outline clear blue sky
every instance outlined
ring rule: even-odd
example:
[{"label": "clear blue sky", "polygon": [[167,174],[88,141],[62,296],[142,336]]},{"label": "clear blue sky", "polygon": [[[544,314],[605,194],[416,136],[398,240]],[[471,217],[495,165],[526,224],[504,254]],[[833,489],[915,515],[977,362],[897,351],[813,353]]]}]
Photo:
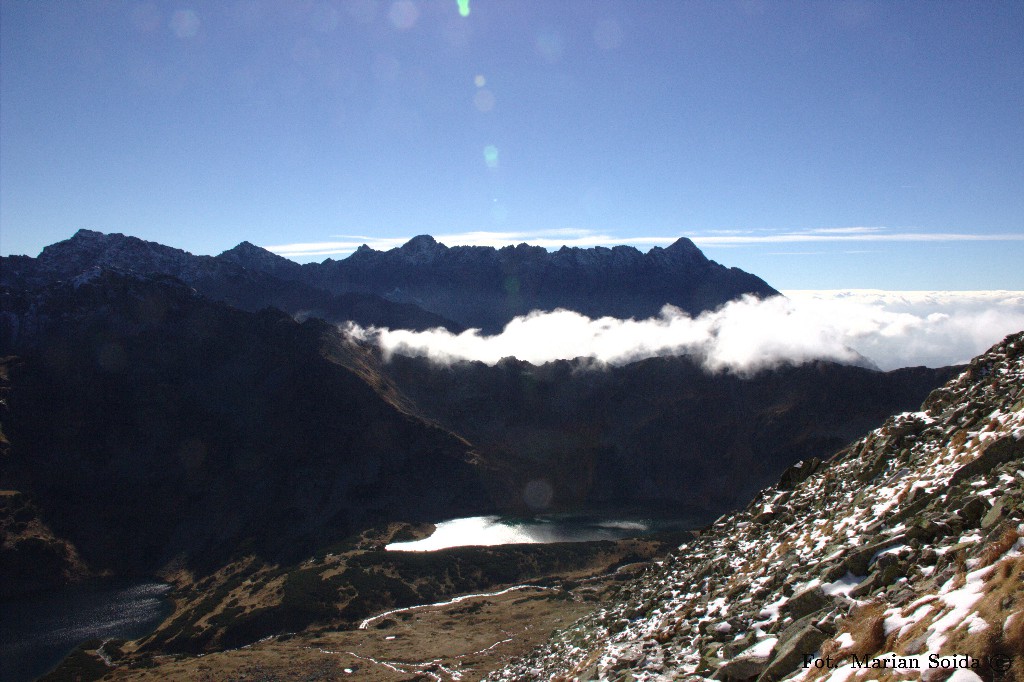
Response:
[{"label": "clear blue sky", "polygon": [[383,247],[422,232],[445,236],[446,243],[632,243],[644,249],[686,234],[717,261],[756,272],[778,288],[1024,289],[1024,2],[658,2],[470,0],[466,17],[455,0],[139,2],[1,1],[0,252],[32,254],[82,228],[131,234],[200,253],[217,253],[245,239],[303,260],[318,260],[362,242]]}]

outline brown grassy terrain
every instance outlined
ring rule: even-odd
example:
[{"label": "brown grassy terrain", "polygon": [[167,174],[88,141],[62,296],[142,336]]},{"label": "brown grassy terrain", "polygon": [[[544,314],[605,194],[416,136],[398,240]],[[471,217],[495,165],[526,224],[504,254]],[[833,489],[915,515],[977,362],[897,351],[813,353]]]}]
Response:
[{"label": "brown grassy terrain", "polygon": [[562,591],[529,590],[467,600],[450,606],[422,609],[393,616],[366,630],[324,631],[268,640],[240,649],[198,657],[153,656],[151,668],[118,668],[103,680],[186,680],[190,681],[355,679],[381,682],[417,679],[454,679],[454,673],[475,680],[513,656],[522,655],[548,637],[553,629],[563,627],[595,607],[595,602],[566,597]]},{"label": "brown grassy terrain", "polygon": [[[456,548],[434,552],[386,552],[380,547],[394,538],[410,539],[430,529],[394,524],[362,534],[347,544],[291,567],[270,566],[246,557],[201,578],[183,570],[166,577],[174,583],[175,610],[151,637],[131,642],[91,642],[67,659],[50,680],[329,680],[346,678],[365,680],[443,680],[478,677],[527,651],[614,595],[623,581],[680,543],[678,534],[614,541]],[[512,586],[520,589],[494,594]],[[371,617],[365,630],[358,626]]]}]

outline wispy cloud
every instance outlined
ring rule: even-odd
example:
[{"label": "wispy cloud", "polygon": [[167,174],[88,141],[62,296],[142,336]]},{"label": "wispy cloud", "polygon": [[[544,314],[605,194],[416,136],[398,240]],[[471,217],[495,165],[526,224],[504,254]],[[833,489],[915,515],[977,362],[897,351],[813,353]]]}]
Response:
[{"label": "wispy cloud", "polygon": [[757,244],[843,242],[979,242],[1024,241],[1024,234],[1006,233],[976,233],[895,231],[889,231],[884,228],[835,228],[828,230],[815,230],[739,235],[721,235],[695,236],[691,239],[700,246],[727,246]]},{"label": "wispy cloud", "polygon": [[652,356],[689,355],[698,359],[709,371],[753,372],[786,363],[797,364],[815,359],[855,362],[863,355],[884,369],[918,365],[941,366],[967,361],[1009,333],[1024,329],[1024,292],[890,292],[871,290],[795,291],[767,300],[745,297],[693,318],[669,305],[658,316],[645,320],[593,319],[571,311],[536,312],[512,320],[500,334],[485,337],[474,329],[456,335],[442,329],[426,331],[350,328],[356,336],[377,342],[386,353],[428,357],[440,363],[474,359],[491,365],[508,356],[538,364],[559,359],[590,358],[599,363],[622,364]]},{"label": "wispy cloud", "polygon": [[[497,248],[525,243],[545,248],[554,249],[564,246],[588,247],[627,244],[639,246],[669,245],[678,237],[638,237],[622,238],[612,235],[579,229],[554,229],[528,232],[473,231],[457,233],[432,235],[438,242],[451,246],[488,246]],[[268,245],[263,248],[285,257],[311,257],[349,254],[364,244],[376,250],[388,250],[402,245],[414,236],[386,238],[351,235],[338,235],[331,241]]]},{"label": "wispy cloud", "polygon": [[[627,237],[574,228],[515,232],[475,231],[433,235],[439,242],[451,246],[459,245],[500,247],[527,243],[545,248],[611,246],[623,244],[638,247],[668,246],[680,236],[687,236],[701,247],[724,247],[749,245],[842,242],[977,242],[1024,241],[1024,233],[988,233],[932,232],[921,230],[898,230],[877,226],[851,226],[795,230],[718,230],[673,236],[635,236]],[[415,235],[399,237],[375,237],[355,235],[338,235],[327,241],[269,245],[264,248],[283,256],[295,258],[323,257],[349,254],[364,244],[376,250],[388,250],[402,245]]]}]

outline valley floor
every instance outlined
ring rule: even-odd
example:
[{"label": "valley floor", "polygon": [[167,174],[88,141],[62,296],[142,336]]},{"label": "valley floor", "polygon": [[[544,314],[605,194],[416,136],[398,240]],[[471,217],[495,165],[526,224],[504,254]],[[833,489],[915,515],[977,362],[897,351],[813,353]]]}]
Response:
[{"label": "valley floor", "polygon": [[523,655],[549,637],[553,629],[564,627],[593,609],[595,604],[558,589],[531,589],[469,599],[458,603],[403,612],[381,620],[363,630],[330,631],[269,639],[241,649],[181,659],[169,656],[154,656],[156,667],[148,669],[121,668],[111,673],[105,680],[180,680],[185,681],[274,680],[291,681],[348,679],[386,682],[412,679],[435,680],[475,680],[500,666],[511,657]]},{"label": "valley floor", "polygon": [[[221,682],[334,680],[429,681],[476,680],[534,649],[554,633],[617,597],[622,587],[678,544],[686,532],[665,533],[655,537],[609,541],[454,548],[432,552],[390,552],[379,549],[405,524],[397,524],[380,535],[363,535],[364,545],[274,571],[244,561],[201,580],[180,575],[169,579],[175,583],[175,612],[148,638],[130,642],[93,640],[69,656],[45,681],[82,680],[177,680]],[[239,626],[250,615],[268,607],[282,614],[289,597],[275,607],[271,603],[292,585],[315,586],[320,592],[305,595],[348,604],[289,634],[276,634],[235,646],[222,643],[234,636],[223,627]],[[353,605],[352,585],[362,585],[372,577],[388,577],[392,603],[385,602],[388,592],[374,593],[379,605],[353,621],[339,616]],[[203,648],[189,652],[181,650],[181,642]],[[330,581],[344,575],[353,577],[335,584]],[[361,590],[384,584],[371,581]],[[419,593],[435,595],[430,599],[416,598]]]}]

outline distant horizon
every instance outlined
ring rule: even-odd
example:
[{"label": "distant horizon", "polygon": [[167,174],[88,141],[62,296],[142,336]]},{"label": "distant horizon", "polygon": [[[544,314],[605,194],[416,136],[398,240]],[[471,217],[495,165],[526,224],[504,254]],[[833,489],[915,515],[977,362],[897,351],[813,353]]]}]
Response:
[{"label": "distant horizon", "polygon": [[778,288],[864,288],[932,290],[1024,289],[1024,41],[1024,2],[998,0],[984,4],[711,0],[591,1],[323,0],[315,3],[43,2],[0,2],[0,254],[33,254],[79,227],[126,234],[210,255],[247,240],[299,260],[342,255],[364,241],[377,249],[426,232],[446,244],[631,245],[645,249],[686,235],[714,260],[756,274]]}]

